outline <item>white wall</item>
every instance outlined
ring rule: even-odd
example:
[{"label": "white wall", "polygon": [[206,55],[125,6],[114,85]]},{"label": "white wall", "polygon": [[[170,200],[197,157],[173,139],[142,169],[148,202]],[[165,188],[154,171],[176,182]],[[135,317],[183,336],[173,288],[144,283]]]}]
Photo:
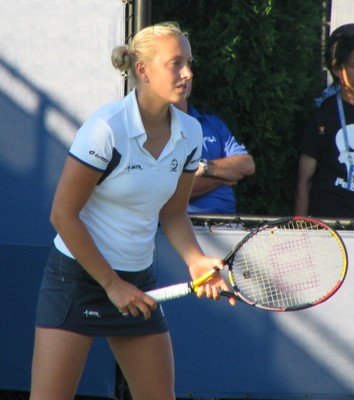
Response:
[{"label": "white wall", "polygon": [[[125,42],[125,4],[120,0],[0,0],[0,186],[7,195],[0,195],[0,243],[44,244],[51,239],[54,233],[48,217],[54,192],[75,133],[85,118],[101,105],[124,96],[124,82],[120,73],[113,68],[110,60],[112,47]],[[15,230],[13,221],[22,221]]]},{"label": "white wall", "polygon": [[[176,389],[177,397],[188,398],[221,398],[297,400],[303,399],[314,400],[354,400],[354,343],[353,339],[354,325],[354,271],[350,264],[345,282],[338,292],[324,303],[312,308],[294,312],[281,313],[264,311],[246,305],[239,301],[235,308],[230,307],[225,298],[217,302],[206,299],[198,299],[194,296],[163,303],[163,307],[168,320],[174,347],[176,374]],[[189,280],[187,269],[160,229],[157,236],[155,262],[159,287]],[[194,226],[198,241],[208,256],[223,257],[249,232],[220,225],[213,225],[209,227]],[[349,263],[354,259],[354,232],[338,231],[347,247]]]},{"label": "white wall", "polygon": [[[38,112],[39,100],[38,91],[47,96],[62,109],[81,122],[100,105],[123,96],[124,84],[120,74],[112,67],[110,59],[111,49],[118,44],[124,44],[125,36],[125,4],[120,0],[0,0],[0,59],[6,66],[0,64],[0,91],[26,110],[34,115]],[[57,133],[68,146],[74,129],[63,116],[49,110],[46,116],[48,125],[62,126],[65,130]],[[23,82],[22,77],[27,81],[28,85]]]},{"label": "white wall", "polygon": [[332,0],[331,15],[330,28],[330,32],[331,32],[338,27],[344,24],[350,23],[354,23],[354,0]]}]

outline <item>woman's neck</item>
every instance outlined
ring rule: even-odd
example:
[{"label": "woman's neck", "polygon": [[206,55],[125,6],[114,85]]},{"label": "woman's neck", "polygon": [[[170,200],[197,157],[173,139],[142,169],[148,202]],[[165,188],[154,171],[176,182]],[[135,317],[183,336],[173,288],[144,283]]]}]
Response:
[{"label": "woman's neck", "polygon": [[158,104],[157,100],[143,95],[139,92],[136,92],[138,105],[141,118],[144,126],[146,130],[158,130],[167,125],[169,126],[170,121],[169,108],[169,104]]}]

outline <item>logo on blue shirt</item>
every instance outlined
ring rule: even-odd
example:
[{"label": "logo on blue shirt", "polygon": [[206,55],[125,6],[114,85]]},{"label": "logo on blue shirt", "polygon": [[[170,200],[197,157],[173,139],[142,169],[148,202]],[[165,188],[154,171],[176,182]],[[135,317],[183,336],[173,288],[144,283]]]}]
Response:
[{"label": "logo on blue shirt", "polygon": [[205,142],[209,142],[212,143],[217,141],[216,137],[215,136],[209,137],[211,136],[205,137],[207,136],[203,137],[203,139]]}]

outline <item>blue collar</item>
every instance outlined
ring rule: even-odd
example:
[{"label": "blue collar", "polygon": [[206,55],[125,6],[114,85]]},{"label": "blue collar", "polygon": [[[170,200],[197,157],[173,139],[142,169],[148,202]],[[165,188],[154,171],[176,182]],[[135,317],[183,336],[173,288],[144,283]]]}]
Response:
[{"label": "blue collar", "polygon": [[201,120],[203,117],[203,115],[195,108],[189,104],[188,105],[188,114],[199,120]]}]

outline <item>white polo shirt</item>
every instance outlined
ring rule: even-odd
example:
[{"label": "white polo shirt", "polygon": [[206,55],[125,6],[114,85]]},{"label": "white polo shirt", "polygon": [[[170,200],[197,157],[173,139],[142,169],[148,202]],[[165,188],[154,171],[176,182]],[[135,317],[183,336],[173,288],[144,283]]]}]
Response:
[{"label": "white polo shirt", "polygon": [[[138,271],[149,267],[152,263],[154,247],[154,239],[158,223],[159,211],[174,193],[180,176],[184,172],[194,172],[197,168],[201,153],[202,139],[202,128],[197,120],[170,105],[171,119],[171,137],[157,161],[143,146],[147,136],[140,116],[135,89],[122,100],[114,102],[102,107],[87,120],[78,131],[69,152],[71,156],[83,163],[105,173],[81,212],[80,217],[87,227],[96,244],[112,268],[125,271]],[[56,247],[67,256],[74,258],[58,234],[54,241]]]}]

